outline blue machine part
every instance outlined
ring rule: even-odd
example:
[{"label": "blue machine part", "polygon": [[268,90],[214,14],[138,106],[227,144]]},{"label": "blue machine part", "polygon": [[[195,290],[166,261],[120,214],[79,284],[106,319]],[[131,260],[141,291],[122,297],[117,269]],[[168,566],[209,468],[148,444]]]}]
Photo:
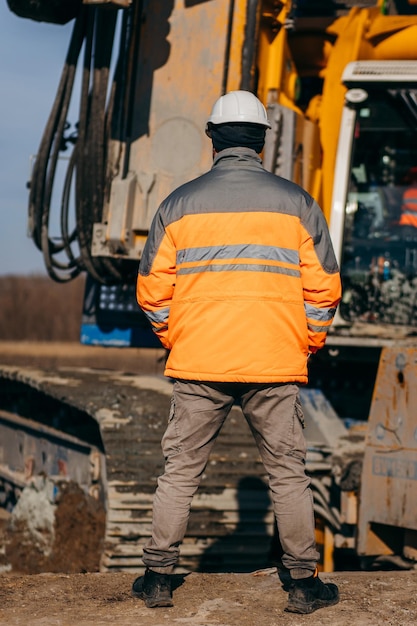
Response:
[{"label": "blue machine part", "polygon": [[136,302],[135,286],[134,282],[120,285],[102,285],[88,277],[86,283],[80,338],[81,343],[85,345],[97,345],[113,347],[129,347],[162,348],[161,344],[152,330],[148,321]]}]

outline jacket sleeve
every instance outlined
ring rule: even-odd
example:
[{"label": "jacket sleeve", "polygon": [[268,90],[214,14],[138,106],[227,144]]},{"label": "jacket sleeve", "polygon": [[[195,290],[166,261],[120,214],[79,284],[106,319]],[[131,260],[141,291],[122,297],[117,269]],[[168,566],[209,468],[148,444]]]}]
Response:
[{"label": "jacket sleeve", "polygon": [[341,298],[341,280],[338,266],[327,225],[323,214],[316,202],[312,200],[311,204],[306,209],[302,215],[301,223],[302,237],[300,249],[300,264],[302,280],[305,311],[308,329],[309,350],[314,353],[324,346],[328,331],[331,325],[339,302]]},{"label": "jacket sleeve", "polygon": [[165,230],[160,208],[154,218],[144,249],[139,268],[136,293],[138,303],[150,322],[153,330],[165,348],[171,348],[168,338],[169,315],[176,277],[176,250]]}]

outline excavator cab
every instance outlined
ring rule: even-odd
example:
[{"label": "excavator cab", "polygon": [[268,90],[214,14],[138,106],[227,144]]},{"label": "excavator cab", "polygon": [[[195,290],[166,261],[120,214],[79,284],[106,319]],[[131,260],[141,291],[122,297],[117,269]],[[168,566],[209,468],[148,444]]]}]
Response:
[{"label": "excavator cab", "polygon": [[[347,322],[353,321],[404,326],[415,325],[417,317],[416,301],[417,291],[417,218],[414,227],[412,199],[415,188],[417,209],[417,187],[409,171],[417,162],[417,63],[413,61],[403,62],[385,62],[383,66],[377,61],[352,63],[345,70],[343,81],[348,88],[343,111],[336,169],[331,230],[339,258],[344,286],[344,294],[340,309],[340,317]],[[408,206],[403,202],[406,193],[409,199]]]}]

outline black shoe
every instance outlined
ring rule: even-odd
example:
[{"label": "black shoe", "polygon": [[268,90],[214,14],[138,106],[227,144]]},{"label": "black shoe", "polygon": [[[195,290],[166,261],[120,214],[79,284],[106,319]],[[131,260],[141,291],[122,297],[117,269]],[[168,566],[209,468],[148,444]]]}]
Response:
[{"label": "black shoe", "polygon": [[160,574],[147,569],[144,576],[137,577],[132,586],[132,595],[145,601],[145,603],[148,608],[164,607],[172,607],[173,605],[171,585],[171,577],[167,574]]},{"label": "black shoe", "polygon": [[277,571],[279,579],[282,585],[282,589],[288,593],[290,589],[292,584],[292,579],[290,574],[290,570],[280,564],[281,565],[277,566]]},{"label": "black shoe", "polygon": [[297,580],[293,580],[289,593],[288,605],[286,611],[295,613],[308,614],[313,612],[318,609],[336,604],[339,600],[339,596],[338,587],[332,583],[323,583],[316,573],[312,576]]}]

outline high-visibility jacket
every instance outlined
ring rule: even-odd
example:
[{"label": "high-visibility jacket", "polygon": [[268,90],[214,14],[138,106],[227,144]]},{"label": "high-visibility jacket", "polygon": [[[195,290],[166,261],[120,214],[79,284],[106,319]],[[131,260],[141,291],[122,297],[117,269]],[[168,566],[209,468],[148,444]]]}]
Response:
[{"label": "high-visibility jacket", "polygon": [[137,286],[138,301],[163,345],[170,350],[164,373],[172,378],[207,381],[262,382],[307,382],[307,354],[323,346],[341,295],[340,275],[323,213],[312,197],[298,186],[265,170],[258,153],[248,148],[228,148],[217,154],[209,172],[175,190],[160,206],[154,218],[140,263]]},{"label": "high-visibility jacket", "polygon": [[409,226],[417,228],[417,185],[413,185],[404,191],[402,198],[401,216],[400,217],[399,224],[402,226]]}]

